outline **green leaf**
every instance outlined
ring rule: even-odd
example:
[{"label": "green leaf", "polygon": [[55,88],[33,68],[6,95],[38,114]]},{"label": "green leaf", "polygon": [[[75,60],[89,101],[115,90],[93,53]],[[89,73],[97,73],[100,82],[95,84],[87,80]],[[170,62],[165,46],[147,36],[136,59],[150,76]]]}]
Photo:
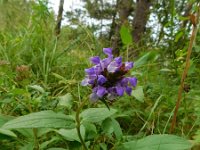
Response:
[{"label": "green leaf", "polygon": [[3,134],[8,136],[15,137],[16,139],[17,135],[15,133],[9,130],[4,129],[0,129],[0,134]]},{"label": "green leaf", "polygon": [[105,119],[102,123],[102,126],[103,130],[106,134],[111,135],[113,132],[114,134],[119,141],[121,139],[123,134],[122,133],[121,127],[120,126],[118,122],[113,118],[109,118]]},{"label": "green leaf", "polygon": [[49,140],[48,141],[44,141],[44,142],[40,144],[40,149],[43,150],[41,149],[46,149],[48,145],[52,143],[60,140],[60,138],[53,136],[55,137],[53,137]]},{"label": "green leaf", "polygon": [[158,57],[158,53],[155,51],[151,51],[146,53],[145,54],[136,61],[135,60],[134,67],[138,68],[136,67],[141,67],[141,66],[149,63],[150,62],[155,61]]},{"label": "green leaf", "polygon": [[182,37],[184,33],[182,31],[178,33],[177,33],[175,37],[175,42],[179,42],[177,41]]},{"label": "green leaf", "polygon": [[[80,142],[79,135],[78,137],[77,129],[75,128],[73,129],[61,129],[57,131],[56,132],[63,136],[66,140],[71,141],[76,141]],[[85,128],[82,124],[80,128],[82,138],[85,139]]]},{"label": "green leaf", "polygon": [[72,95],[69,93],[68,93],[64,95],[59,97],[59,101],[58,105],[61,106],[63,106],[69,109],[72,107],[72,102],[73,104],[72,99]]},{"label": "green leaf", "polygon": [[114,132],[114,133],[117,139],[120,140],[121,139],[123,135],[120,125],[117,121],[118,120],[116,120],[113,118],[112,117],[112,121]]},{"label": "green leaf", "polygon": [[67,150],[69,149],[59,148],[50,148],[48,149],[46,150]]},{"label": "green leaf", "polygon": [[14,117],[0,114],[0,127],[4,124],[10,120],[14,118]]},{"label": "green leaf", "polygon": [[108,118],[103,121],[101,126],[103,130],[106,134],[110,134],[114,132],[114,129],[112,125],[113,125],[112,122],[111,118]]},{"label": "green leaf", "polygon": [[84,125],[86,132],[85,130],[86,134],[85,132],[85,138],[86,140],[90,140],[96,137],[97,135],[97,131],[96,126],[92,123],[86,122],[82,125]]},{"label": "green leaf", "polygon": [[42,93],[45,93],[44,87],[43,89],[41,86],[37,85],[30,85],[29,88],[33,89]]},{"label": "green leaf", "polygon": [[132,141],[123,143],[123,146],[118,148],[118,150],[138,150],[189,150],[192,146],[190,142],[189,144],[189,141],[181,137],[176,136],[174,135],[165,134],[161,135],[151,135],[144,138],[136,141]]},{"label": "green leaf", "polygon": [[143,102],[144,102],[144,98],[143,87],[141,86],[137,86],[135,90],[132,91],[132,96],[134,96],[138,101]]},{"label": "green leaf", "polygon": [[98,122],[102,121],[111,116],[117,112],[117,110],[113,109],[108,110],[107,108],[90,108],[85,110],[80,114],[80,118],[81,116],[82,118],[83,123],[84,121],[89,122]]},{"label": "green leaf", "polygon": [[24,145],[24,146],[19,149],[20,150],[34,150],[34,144],[35,146],[34,141],[32,141],[28,143]]},{"label": "green leaf", "polygon": [[120,34],[122,41],[122,43],[126,45],[130,45],[132,42],[132,37],[128,27],[127,27],[124,25],[123,24],[120,30]]},{"label": "green leaf", "polygon": [[27,128],[72,128],[75,126],[74,119],[70,116],[65,115],[60,113],[56,113],[52,111],[43,111],[39,112],[33,113],[23,116],[19,117],[15,119],[9,121],[2,126],[2,128],[7,129]]},{"label": "green leaf", "polygon": [[23,95],[29,92],[26,91],[26,90],[18,88],[15,88],[11,90],[10,93],[12,93],[14,95]]}]

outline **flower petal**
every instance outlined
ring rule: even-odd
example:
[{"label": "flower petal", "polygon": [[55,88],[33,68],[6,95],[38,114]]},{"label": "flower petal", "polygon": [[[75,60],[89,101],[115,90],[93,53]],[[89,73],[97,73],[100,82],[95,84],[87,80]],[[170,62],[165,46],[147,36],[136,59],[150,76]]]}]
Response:
[{"label": "flower petal", "polygon": [[103,70],[108,67],[108,66],[112,61],[113,57],[112,56],[108,56],[110,57],[104,59],[100,62],[102,69]]},{"label": "flower petal", "polygon": [[92,75],[95,74],[95,70],[93,66],[92,68],[85,69],[85,71],[88,75]]},{"label": "flower petal", "polygon": [[121,65],[122,63],[122,57],[117,57],[114,59],[118,65]]},{"label": "flower petal", "polygon": [[97,90],[97,93],[95,93],[99,96],[97,97],[101,97],[100,98],[104,96],[107,92],[105,87],[99,86]]},{"label": "flower petal", "polygon": [[121,96],[123,96],[124,92],[124,88],[120,86],[116,86],[116,90],[118,95]]},{"label": "flower petal", "polygon": [[125,62],[125,70],[131,70],[129,69],[133,68],[133,62]]},{"label": "flower petal", "polygon": [[126,93],[129,95],[131,95],[132,91],[132,88],[130,87],[126,87]]},{"label": "flower petal", "polygon": [[133,77],[134,78],[129,78],[130,85],[131,84],[134,88],[137,84],[137,78]]},{"label": "flower petal", "polygon": [[112,48],[103,48],[103,52],[107,55],[109,56],[112,55]]},{"label": "flower petal", "polygon": [[115,71],[119,70],[119,65],[116,61],[112,61],[108,66],[107,68],[108,72],[114,73]]},{"label": "flower petal", "polygon": [[107,80],[103,75],[98,75],[97,85],[98,84],[99,85],[103,85]]},{"label": "flower petal", "polygon": [[121,86],[125,86],[124,87],[128,85],[128,83],[129,79],[124,77],[121,81],[120,84],[121,82]]},{"label": "flower petal", "polygon": [[83,86],[87,86],[89,84],[89,80],[91,79],[85,78],[86,79],[82,80],[81,85]]},{"label": "flower petal", "polygon": [[91,103],[92,102],[96,102],[98,99],[99,98],[97,94],[96,93],[92,93],[90,96]]},{"label": "flower petal", "polygon": [[93,56],[95,57],[91,57],[90,60],[93,64],[99,64],[100,62],[100,57],[98,56]]}]

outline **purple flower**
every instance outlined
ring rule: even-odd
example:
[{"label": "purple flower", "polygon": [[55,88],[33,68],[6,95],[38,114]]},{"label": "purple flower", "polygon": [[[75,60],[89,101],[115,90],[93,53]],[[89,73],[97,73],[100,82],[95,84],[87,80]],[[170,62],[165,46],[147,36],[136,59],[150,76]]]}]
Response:
[{"label": "purple flower", "polygon": [[137,84],[137,78],[133,77],[134,78],[129,78],[130,85],[131,84],[134,88]]},{"label": "purple flower", "polygon": [[93,56],[95,57],[91,57],[90,60],[93,64],[97,64],[96,65],[100,63],[100,57],[98,56]]},{"label": "purple flower", "polygon": [[96,91],[97,96],[101,98],[102,97],[107,93],[107,91],[105,87],[99,86],[98,85],[97,93]]},{"label": "purple flower", "polygon": [[131,96],[132,88],[127,86],[126,88],[126,92],[129,96],[130,94]]},{"label": "purple flower", "polygon": [[101,60],[99,56],[95,56],[90,58],[91,63],[95,65],[94,66],[85,70],[86,74],[86,78],[81,82],[81,85],[84,86],[90,85],[92,88],[92,93],[90,96],[91,102],[95,102],[100,99],[100,100],[104,99],[113,100],[117,98],[115,97],[122,96],[126,93],[131,96],[132,88],[137,85],[137,79],[134,77],[125,77],[125,75],[129,70],[133,68],[133,62],[127,62],[123,63],[122,61],[122,57],[119,57],[113,58],[112,52],[112,48],[104,48],[103,51],[107,56],[108,57]]},{"label": "purple flower", "polygon": [[113,73],[117,71],[118,69],[119,71],[119,64],[115,61],[113,61],[108,65],[107,70],[107,71]]},{"label": "purple flower", "polygon": [[102,75],[98,75],[97,84],[102,85],[108,80]]},{"label": "purple flower", "polygon": [[112,48],[103,48],[103,52],[107,55],[109,56],[112,55]]},{"label": "purple flower", "polygon": [[116,90],[118,95],[121,96],[123,96],[124,92],[124,87],[118,86],[116,86]]},{"label": "purple flower", "polygon": [[133,68],[133,62],[125,62],[125,70],[129,70]]},{"label": "purple flower", "polygon": [[85,69],[85,71],[88,75],[92,75],[95,74],[95,68],[91,67],[93,68]]}]

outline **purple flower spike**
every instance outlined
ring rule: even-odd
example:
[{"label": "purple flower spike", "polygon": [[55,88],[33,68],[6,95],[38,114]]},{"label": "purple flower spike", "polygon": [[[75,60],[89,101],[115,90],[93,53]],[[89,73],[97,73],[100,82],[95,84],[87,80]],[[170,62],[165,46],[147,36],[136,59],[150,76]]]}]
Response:
[{"label": "purple flower spike", "polygon": [[134,88],[137,84],[137,78],[133,77],[134,78],[129,78],[130,85],[131,84]]},{"label": "purple flower spike", "polygon": [[109,56],[112,55],[112,48],[103,48],[103,52],[107,55]]},{"label": "purple flower spike", "polygon": [[95,57],[91,57],[90,60],[92,63],[96,65],[100,63],[100,57],[98,56],[93,56]]},{"label": "purple flower spike", "polygon": [[134,77],[127,77],[125,76],[132,67],[133,69],[133,62],[122,62],[122,57],[119,57],[113,58],[112,52],[112,48],[104,48],[103,51],[107,56],[107,57],[101,60],[99,56],[95,56],[90,58],[90,60],[94,66],[85,70],[86,74],[85,78],[81,83],[82,86],[87,86],[87,85],[91,86],[92,90],[92,95],[91,93],[90,98],[91,102],[95,102],[100,99],[106,99],[111,101],[116,99],[117,97],[122,96],[123,96],[125,92],[130,96],[132,92],[132,88],[136,86],[137,84],[137,79]]},{"label": "purple flower spike", "polygon": [[133,68],[133,62],[125,62],[125,70],[129,70]]},{"label": "purple flower spike", "polygon": [[102,85],[108,80],[102,75],[98,75],[98,77],[97,84]]}]

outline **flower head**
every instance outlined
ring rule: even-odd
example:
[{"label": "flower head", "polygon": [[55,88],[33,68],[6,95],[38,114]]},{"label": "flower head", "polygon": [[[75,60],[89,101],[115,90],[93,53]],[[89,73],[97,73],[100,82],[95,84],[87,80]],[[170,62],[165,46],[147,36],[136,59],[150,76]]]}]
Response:
[{"label": "flower head", "polygon": [[91,63],[95,65],[94,66],[85,70],[86,74],[86,78],[80,83],[84,86],[90,85],[92,88],[92,94],[90,95],[90,99],[95,102],[100,99],[105,98],[109,99],[107,100],[112,100],[119,96],[123,96],[125,92],[126,93],[131,96],[132,88],[137,85],[137,79],[134,77],[125,77],[125,74],[127,74],[129,70],[133,68],[133,62],[127,62],[123,63],[122,61],[122,57],[119,57],[113,58],[112,52],[112,48],[104,48],[103,51],[107,56],[107,58],[101,60],[99,56],[95,56],[90,58]]}]

